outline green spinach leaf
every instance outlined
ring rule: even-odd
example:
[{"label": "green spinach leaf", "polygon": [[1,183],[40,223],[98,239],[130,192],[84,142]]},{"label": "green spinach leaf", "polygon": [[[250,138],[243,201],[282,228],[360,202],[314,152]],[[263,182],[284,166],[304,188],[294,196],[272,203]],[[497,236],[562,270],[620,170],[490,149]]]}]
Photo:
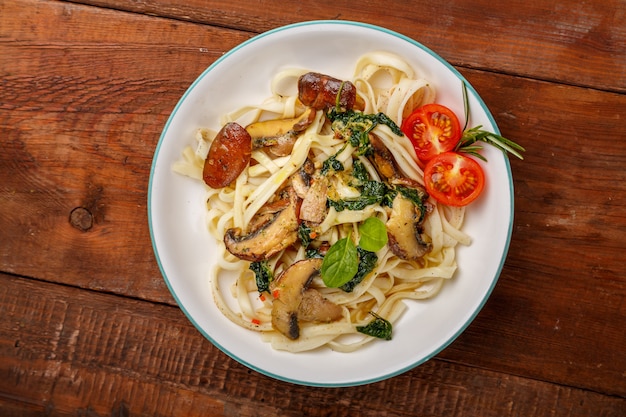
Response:
[{"label": "green spinach leaf", "polygon": [[424,201],[428,198],[427,194],[416,189],[402,186],[396,186],[397,190],[406,198],[410,200],[419,208],[420,212],[420,219],[418,219],[418,222],[422,220],[425,216],[426,212],[426,207],[425,209]]},{"label": "green spinach leaf", "polygon": [[358,159],[354,159],[352,175],[356,181],[355,182],[354,186],[361,186],[365,183],[371,179],[364,164]]},{"label": "green spinach leaf", "polygon": [[321,172],[324,176],[325,175],[332,171],[337,172],[343,171],[345,168],[343,164],[337,159],[337,154],[331,156],[323,162]]},{"label": "green spinach leaf", "polygon": [[367,335],[386,340],[391,340],[392,336],[392,324],[387,320],[381,317],[377,314],[373,312],[369,312],[374,318],[370,323],[365,326],[357,326],[357,331]]},{"label": "green spinach leaf", "polygon": [[352,292],[357,285],[362,282],[365,277],[377,266],[378,256],[373,252],[368,251],[358,246],[357,247],[357,251],[359,260],[357,272],[352,279],[340,287],[343,291],[348,292]]},{"label": "green spinach leaf", "polygon": [[270,269],[267,261],[261,261],[259,262],[252,262],[249,267],[255,274],[255,279],[257,287],[259,293],[269,291],[269,286],[274,278],[272,270]]},{"label": "green spinach leaf", "polygon": [[372,180],[368,180],[360,187],[361,194],[359,197],[348,199],[336,200],[328,199],[328,205],[334,207],[336,211],[351,210],[362,210],[367,206],[373,204],[391,205],[396,192],[384,183]]},{"label": "green spinach leaf", "polygon": [[313,230],[307,225],[303,222],[299,225],[298,232],[298,236],[301,244],[303,248],[308,248],[308,247],[313,240],[312,236]]},{"label": "green spinach leaf", "polygon": [[332,128],[335,133],[341,136],[357,149],[357,155],[370,155],[372,150],[368,135],[377,125],[382,124],[387,125],[396,135],[400,136],[404,135],[401,130],[388,116],[381,112],[376,114],[366,114],[352,110],[343,111],[333,108],[328,112],[327,116],[331,123]]}]

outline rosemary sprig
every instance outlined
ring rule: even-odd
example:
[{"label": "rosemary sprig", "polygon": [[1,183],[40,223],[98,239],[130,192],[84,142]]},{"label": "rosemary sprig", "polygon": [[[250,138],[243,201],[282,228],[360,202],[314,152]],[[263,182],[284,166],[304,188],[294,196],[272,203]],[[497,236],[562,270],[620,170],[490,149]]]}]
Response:
[{"label": "rosemary sprig", "polygon": [[467,153],[486,161],[485,157],[478,152],[482,150],[482,146],[475,144],[478,142],[482,142],[490,144],[523,160],[523,157],[520,152],[526,151],[523,147],[516,143],[502,136],[482,129],[481,125],[465,130],[459,142],[456,147],[457,151]]},{"label": "rosemary sprig", "polygon": [[455,151],[467,153],[484,161],[488,161],[480,152],[483,147],[475,143],[482,142],[490,144],[495,147],[511,154],[522,160],[525,158],[520,154],[526,150],[520,145],[500,135],[482,129],[482,125],[467,129],[469,121],[469,101],[467,93],[467,87],[465,82],[462,82],[465,117],[465,123],[462,136],[455,148]]},{"label": "rosemary sprig", "polygon": [[470,112],[469,104],[469,100],[468,96],[467,87],[464,81],[462,83],[462,94],[464,106],[464,109],[465,123],[463,127],[463,132],[467,129],[469,122],[469,110]]}]

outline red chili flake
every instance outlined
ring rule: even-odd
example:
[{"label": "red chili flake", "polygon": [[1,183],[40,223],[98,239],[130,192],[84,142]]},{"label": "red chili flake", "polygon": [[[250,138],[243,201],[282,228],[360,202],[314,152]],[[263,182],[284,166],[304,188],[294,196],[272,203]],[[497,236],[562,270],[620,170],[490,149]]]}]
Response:
[{"label": "red chili flake", "polygon": [[277,289],[272,292],[272,295],[274,299],[278,299],[280,295],[280,291]]},{"label": "red chili flake", "polygon": [[252,323],[256,325],[260,325],[261,323],[259,319],[255,318],[254,317],[251,321]]},{"label": "red chili flake", "polygon": [[263,294],[260,294],[259,298],[263,303],[266,299],[265,294],[261,293]]}]

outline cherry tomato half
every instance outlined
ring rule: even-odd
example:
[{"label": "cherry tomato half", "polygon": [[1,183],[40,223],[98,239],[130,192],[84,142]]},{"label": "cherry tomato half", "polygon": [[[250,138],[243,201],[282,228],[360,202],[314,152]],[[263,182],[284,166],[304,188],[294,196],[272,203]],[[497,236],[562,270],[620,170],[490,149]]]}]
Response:
[{"label": "cherry tomato half", "polygon": [[403,132],[411,141],[415,149],[418,158],[423,161],[427,161],[439,154],[444,152],[451,151],[456,146],[462,135],[460,123],[457,117],[452,110],[442,105],[433,103],[422,106],[413,111],[403,122],[401,128]]},{"label": "cherry tomato half", "polygon": [[473,159],[460,153],[452,152],[445,152],[431,159],[426,165],[424,171],[424,175],[425,187],[430,196],[441,203],[452,206],[464,206],[475,200],[483,190],[485,181],[484,172],[478,163]]}]

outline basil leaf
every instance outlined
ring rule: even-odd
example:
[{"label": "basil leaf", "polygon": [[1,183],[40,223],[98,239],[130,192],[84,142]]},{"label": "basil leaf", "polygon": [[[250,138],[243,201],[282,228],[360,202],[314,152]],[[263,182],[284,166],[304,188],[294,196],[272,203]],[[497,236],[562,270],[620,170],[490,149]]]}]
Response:
[{"label": "basil leaf", "polygon": [[359,242],[359,246],[364,249],[371,252],[375,252],[387,245],[388,237],[385,224],[377,217],[372,217],[365,220],[359,227],[360,238]]},{"label": "basil leaf", "polygon": [[330,247],[323,260],[320,272],[325,286],[333,288],[340,287],[354,277],[358,270],[358,256],[356,246],[349,237],[339,240]]}]

